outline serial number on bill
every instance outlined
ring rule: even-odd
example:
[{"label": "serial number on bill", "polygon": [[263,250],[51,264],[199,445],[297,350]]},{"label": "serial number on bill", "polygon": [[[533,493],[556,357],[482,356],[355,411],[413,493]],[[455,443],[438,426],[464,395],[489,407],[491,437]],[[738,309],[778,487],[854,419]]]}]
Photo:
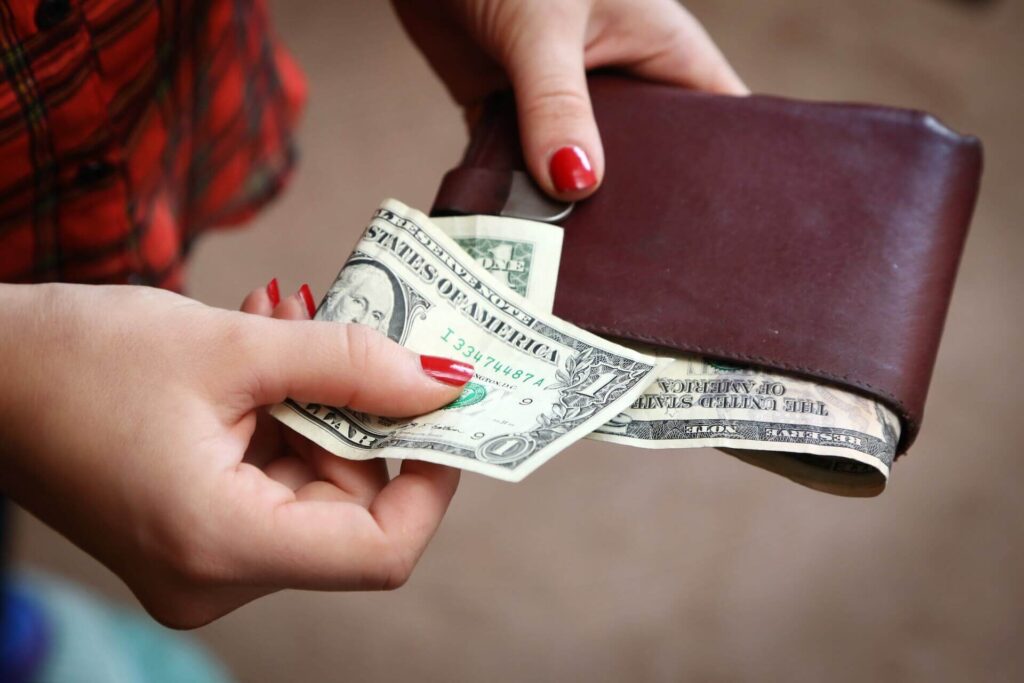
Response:
[{"label": "serial number on bill", "polygon": [[446,332],[440,335],[440,339],[449,344],[457,354],[475,363],[477,372],[487,370],[513,380],[536,387],[542,387],[544,383],[544,378],[490,355],[485,355],[463,337],[456,337],[454,328],[447,328]]}]

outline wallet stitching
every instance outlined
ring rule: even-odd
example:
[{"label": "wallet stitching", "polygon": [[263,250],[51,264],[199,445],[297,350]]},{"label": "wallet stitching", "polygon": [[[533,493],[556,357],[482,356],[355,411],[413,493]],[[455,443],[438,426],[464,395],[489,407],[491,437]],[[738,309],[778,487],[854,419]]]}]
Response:
[{"label": "wallet stitching", "polygon": [[588,325],[587,327],[594,331],[640,341],[653,342],[678,348],[684,347],[693,351],[753,361],[769,366],[816,375],[835,381],[841,381],[856,387],[880,394],[889,399],[898,407],[900,416],[907,424],[907,432],[914,435],[917,431],[917,422],[910,415],[904,403],[889,391],[866,382],[854,379],[847,375],[840,375],[816,368],[804,367],[766,357],[734,352],[723,349],[716,349],[690,344],[674,339],[650,336],[599,325]]}]

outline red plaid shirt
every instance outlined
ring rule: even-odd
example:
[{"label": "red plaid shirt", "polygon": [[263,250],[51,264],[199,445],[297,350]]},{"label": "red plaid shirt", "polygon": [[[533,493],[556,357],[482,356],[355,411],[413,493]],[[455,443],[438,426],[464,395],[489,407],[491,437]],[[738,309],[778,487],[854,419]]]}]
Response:
[{"label": "red plaid shirt", "polygon": [[295,160],[291,132],[306,92],[300,71],[273,39],[263,0],[0,0],[0,282],[66,281],[92,283],[135,283],[180,289],[182,260],[196,234],[210,227],[233,224],[248,217],[280,189]]}]

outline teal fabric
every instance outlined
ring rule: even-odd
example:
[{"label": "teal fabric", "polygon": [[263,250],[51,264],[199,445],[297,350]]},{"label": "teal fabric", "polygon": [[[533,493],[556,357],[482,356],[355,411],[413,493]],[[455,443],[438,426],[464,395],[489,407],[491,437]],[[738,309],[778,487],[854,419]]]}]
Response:
[{"label": "teal fabric", "polygon": [[232,680],[224,668],[209,656],[192,638],[161,626],[142,612],[108,605],[84,591],[58,579],[35,573],[15,573],[10,578],[19,589],[32,595],[43,608],[51,634],[50,649],[35,683],[228,683]]}]

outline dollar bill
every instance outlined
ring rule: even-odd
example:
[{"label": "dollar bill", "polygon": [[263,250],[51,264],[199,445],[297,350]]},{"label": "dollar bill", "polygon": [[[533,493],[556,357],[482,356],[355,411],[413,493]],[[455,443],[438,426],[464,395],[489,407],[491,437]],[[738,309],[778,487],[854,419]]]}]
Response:
[{"label": "dollar bill", "polygon": [[424,460],[465,469],[509,481],[519,481],[543,463],[626,408],[649,385],[665,362],[596,336],[542,312],[497,280],[421,213],[395,200],[387,200],[378,210],[317,311],[317,319],[366,324],[419,353],[451,357],[473,363],[477,373],[454,403],[426,415],[398,420],[364,414],[337,407],[288,401],[273,408],[273,416],[333,453],[352,459],[383,457]]},{"label": "dollar bill", "polygon": [[[884,489],[899,438],[899,421],[888,408],[868,398],[813,381],[681,355],[665,355],[664,349],[642,348],[649,355],[659,355],[671,361],[630,407],[594,431],[588,438],[653,449],[715,447],[746,462],[781,475],[806,486],[831,493],[852,496],[876,495]],[[494,259],[489,244],[515,245],[521,239],[553,250],[556,240],[560,246],[561,228],[541,223],[485,216],[462,218],[465,228],[454,228],[455,223],[442,223],[442,228],[457,230],[460,245],[484,267],[499,275],[503,262]],[[552,302],[557,280],[531,271],[530,264],[541,262],[535,258],[517,263],[516,275],[530,301]],[[502,253],[517,253],[513,245]]]},{"label": "dollar bill", "polygon": [[798,378],[701,359],[675,357],[641,396],[625,411],[594,431],[590,438],[645,448],[677,448],[716,447],[749,463],[774,472],[812,488],[842,495],[875,495],[885,487],[899,436],[899,421],[889,409],[875,401],[832,386]]}]

